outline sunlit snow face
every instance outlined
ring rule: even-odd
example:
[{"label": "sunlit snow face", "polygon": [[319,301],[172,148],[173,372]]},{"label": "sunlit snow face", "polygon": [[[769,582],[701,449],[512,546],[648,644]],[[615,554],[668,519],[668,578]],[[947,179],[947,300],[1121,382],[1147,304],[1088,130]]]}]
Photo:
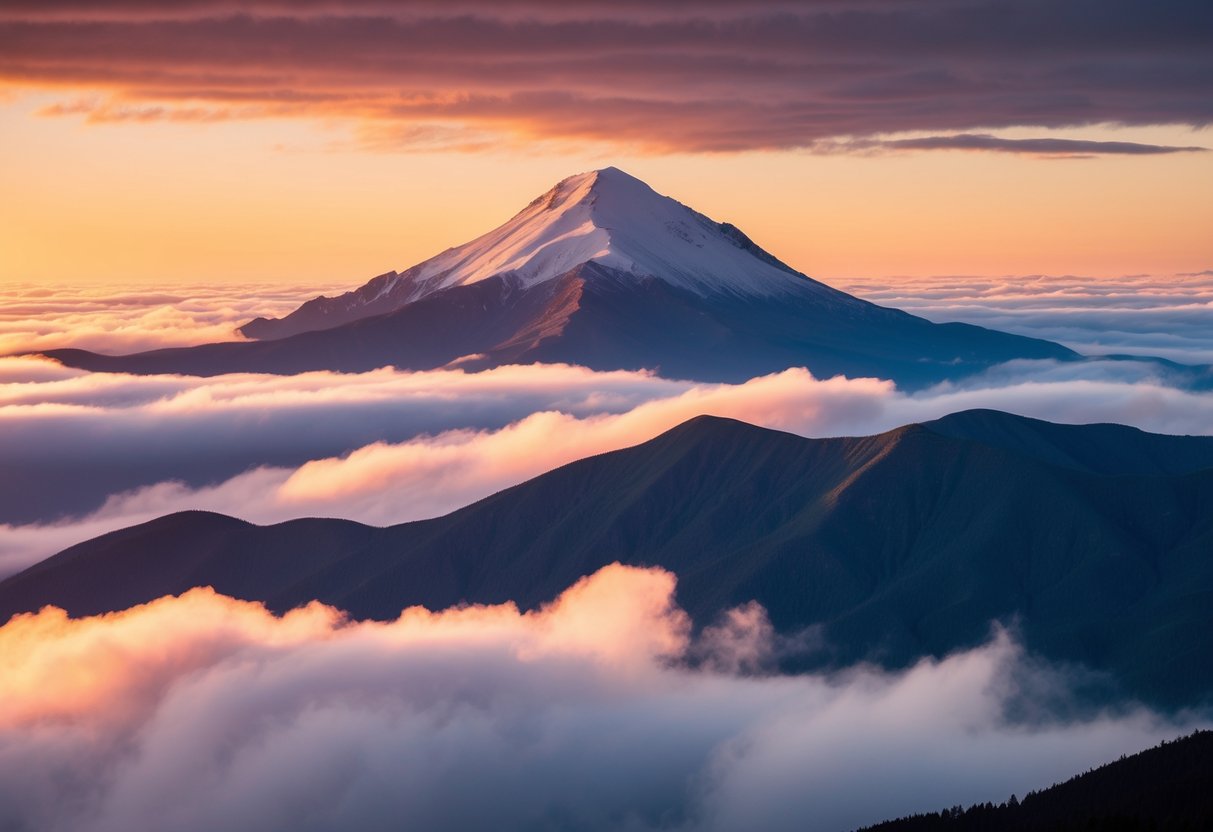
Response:
[{"label": "sunlit snow face", "polygon": [[385,289],[398,291],[400,303],[415,300],[439,289],[475,283],[500,274],[509,274],[527,288],[551,280],[585,263],[595,262],[627,274],[656,276],[697,293],[729,292],[734,294],[771,295],[812,287],[815,292],[825,289],[753,255],[714,222],[672,199],[656,193],[647,184],[614,167],[567,177],[497,229],[424,262],[408,272],[408,287],[385,284]]}]

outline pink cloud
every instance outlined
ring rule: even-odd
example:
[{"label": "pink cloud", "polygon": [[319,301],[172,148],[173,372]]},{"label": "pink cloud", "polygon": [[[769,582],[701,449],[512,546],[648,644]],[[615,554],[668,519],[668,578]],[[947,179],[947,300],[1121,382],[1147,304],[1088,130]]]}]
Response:
[{"label": "pink cloud", "polygon": [[160,829],[526,828],[556,816],[575,828],[718,830],[846,829],[899,814],[977,800],[1002,800],[1200,725],[1194,718],[1179,723],[1132,706],[1067,722],[1009,723],[1005,717],[1010,674],[1027,682],[1023,689],[1066,697],[1067,675],[1026,661],[1010,637],[998,633],[987,646],[892,674],[861,667],[830,676],[782,677],[735,673],[736,642],[760,652],[769,637],[759,608],[744,608],[726,624],[732,637],[693,641],[670,573],[615,565],[583,579],[546,607],[525,613],[511,605],[434,611],[410,608],[392,622],[358,622],[317,603],[281,616],[203,588],[99,618],[69,619],[53,608],[15,618],[0,629],[6,671],[0,677],[0,823],[7,827],[104,832],[143,827],[151,817]]}]

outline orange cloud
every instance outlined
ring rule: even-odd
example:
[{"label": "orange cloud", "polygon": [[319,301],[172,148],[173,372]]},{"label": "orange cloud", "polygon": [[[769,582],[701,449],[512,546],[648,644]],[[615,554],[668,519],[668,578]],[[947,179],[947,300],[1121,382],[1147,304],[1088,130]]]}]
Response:
[{"label": "orange cloud", "polygon": [[615,565],[584,578],[544,608],[523,612],[511,605],[404,611],[394,622],[353,622],[317,603],[276,618],[258,605],[200,589],[106,616],[70,620],[51,607],[0,626],[0,700],[0,825],[10,828],[107,832],[144,827],[151,817],[162,830],[231,829],[532,828],[552,819],[582,829],[659,829],[676,819],[686,832],[753,829],[847,829],[911,811],[1020,793],[1202,724],[1198,719],[1171,720],[1133,706],[1068,721],[1008,723],[1008,677],[1022,680],[1020,707],[1035,706],[1034,692],[1064,701],[1071,677],[1027,660],[1005,633],[984,647],[892,674],[861,667],[830,676],[737,675],[737,644],[771,648],[762,608],[744,607],[701,644],[692,639],[670,573]]}]

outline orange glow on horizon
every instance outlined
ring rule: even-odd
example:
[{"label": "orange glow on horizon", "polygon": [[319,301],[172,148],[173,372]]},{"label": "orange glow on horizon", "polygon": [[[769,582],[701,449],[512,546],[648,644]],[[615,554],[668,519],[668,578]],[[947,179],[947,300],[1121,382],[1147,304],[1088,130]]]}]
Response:
[{"label": "orange glow on horizon", "polygon": [[[1065,160],[990,153],[944,151],[863,155],[819,155],[791,151],[720,154],[614,155],[604,148],[542,156],[515,148],[476,152],[377,152],[351,142],[346,126],[287,120],[181,123],[90,124],[72,117],[41,116],[49,97],[29,94],[0,104],[1,172],[8,196],[0,210],[0,282],[94,283],[264,280],[353,286],[389,269],[402,269],[497,226],[561,177],[613,163],[712,217],[733,222],[768,250],[804,272],[826,281],[886,275],[1071,273],[1095,276],[1193,271],[1213,267],[1212,153]],[[1098,138],[1213,145],[1205,130],[1104,130]]]}]

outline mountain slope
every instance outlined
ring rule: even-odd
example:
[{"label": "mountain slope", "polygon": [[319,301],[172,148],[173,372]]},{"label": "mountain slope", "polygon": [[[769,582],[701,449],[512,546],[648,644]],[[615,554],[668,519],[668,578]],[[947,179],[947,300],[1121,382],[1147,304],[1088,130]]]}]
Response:
[{"label": "mountain slope", "polygon": [[806,277],[759,248],[735,227],[711,220],[614,168],[569,177],[498,229],[402,272],[389,272],[338,298],[315,298],[281,320],[258,319],[241,328],[245,335],[263,340],[152,351],[129,356],[107,356],[76,350],[52,350],[45,353],[69,365],[94,370],[142,373],[181,372],[203,375],[240,371],[286,373],[322,369],[357,371],[389,365],[416,371],[451,365],[482,367],[505,363],[570,362],[601,369],[658,368],[663,374],[705,380],[739,380],[795,366],[807,366],[817,374],[875,375],[915,386],[964,375],[1016,358],[1076,359],[1078,355],[1060,345],[963,324],[935,324],[900,311],[865,302]]},{"label": "mountain slope", "polygon": [[1213,731],[1199,731],[1190,735],[1104,765],[1049,788],[1003,804],[976,805],[964,810],[957,808],[890,821],[867,828],[866,832],[1079,832],[1092,830],[1177,832],[1213,828]]},{"label": "mountain slope", "polygon": [[735,227],[717,223],[670,198],[657,194],[645,183],[613,167],[567,177],[503,225],[468,243],[448,250],[401,273],[390,272],[336,298],[317,297],[283,319],[257,319],[241,328],[242,333],[252,338],[280,338],[306,331],[331,327],[394,310],[433,293],[507,274],[522,291],[557,278],[591,262],[620,274],[655,277],[694,294],[768,297],[808,291],[830,306],[863,305],[859,300],[805,277],[758,248]]},{"label": "mountain slope", "polygon": [[[701,625],[731,606],[757,598],[783,632],[819,624],[830,647],[800,661],[807,666],[872,659],[893,667],[984,641],[991,620],[1017,621],[1028,647],[1054,659],[1083,663],[1109,673],[1128,691],[1163,704],[1187,704],[1213,693],[1210,634],[1213,630],[1213,469],[1201,467],[1209,454],[1209,438],[1176,438],[1193,448],[1188,467],[1178,458],[1170,475],[1136,473],[1133,455],[1111,460],[1102,472],[1049,462],[1036,441],[1015,448],[948,436],[929,426],[911,426],[874,437],[813,440],[704,416],[634,448],[575,462],[441,518],[377,530],[346,521],[304,520],[263,528],[208,513],[181,513],[88,541],[0,582],[0,617],[54,603],[77,615],[105,612],[202,584],[282,610],[317,597],[362,617],[392,618],[407,604],[445,607],[465,601],[535,605],[611,561],[668,567],[679,575],[679,600]],[[1002,436],[1030,433],[1030,421],[1000,413]]]}]

